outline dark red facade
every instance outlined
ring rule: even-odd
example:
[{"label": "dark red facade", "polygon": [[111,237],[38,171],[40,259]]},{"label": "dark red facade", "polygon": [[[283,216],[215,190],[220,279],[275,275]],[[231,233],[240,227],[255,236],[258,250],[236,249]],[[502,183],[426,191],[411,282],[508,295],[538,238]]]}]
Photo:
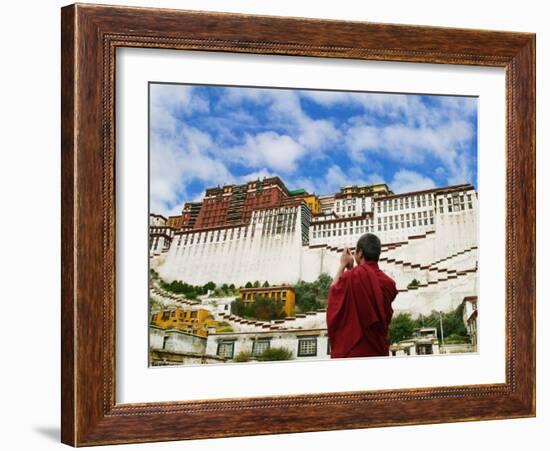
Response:
[{"label": "dark red facade", "polygon": [[207,189],[202,202],[190,203],[185,204],[181,223],[183,229],[200,229],[248,223],[252,215],[253,211],[262,209],[275,208],[287,203],[292,197],[283,182],[277,177],[270,177],[240,185],[229,185]]}]

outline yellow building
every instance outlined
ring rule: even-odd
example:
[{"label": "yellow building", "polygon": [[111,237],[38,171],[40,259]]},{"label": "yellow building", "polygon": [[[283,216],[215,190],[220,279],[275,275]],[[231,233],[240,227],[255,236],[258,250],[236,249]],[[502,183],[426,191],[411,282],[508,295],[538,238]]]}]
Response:
[{"label": "yellow building", "polygon": [[339,194],[342,195],[389,195],[393,193],[385,183],[377,183],[379,184],[365,185],[351,185],[342,187]]},{"label": "yellow building", "polygon": [[217,322],[212,319],[208,310],[204,309],[190,309],[186,310],[179,308],[173,308],[156,312],[151,315],[151,324],[165,329],[174,328],[196,335],[203,336],[207,336],[208,332],[207,327],[215,327]]},{"label": "yellow building", "polygon": [[170,216],[167,218],[166,225],[175,229],[180,229],[182,226],[182,215],[179,215],[175,216]]},{"label": "yellow building", "polygon": [[317,214],[321,212],[320,202],[317,196],[315,195],[309,195],[304,197],[304,200],[308,206],[312,214]]},{"label": "yellow building", "polygon": [[256,296],[262,296],[276,300],[280,300],[284,303],[283,308],[287,316],[292,316],[294,312],[295,302],[295,293],[294,288],[287,286],[274,286],[270,287],[248,288],[240,288],[240,299],[246,302],[253,302]]}]

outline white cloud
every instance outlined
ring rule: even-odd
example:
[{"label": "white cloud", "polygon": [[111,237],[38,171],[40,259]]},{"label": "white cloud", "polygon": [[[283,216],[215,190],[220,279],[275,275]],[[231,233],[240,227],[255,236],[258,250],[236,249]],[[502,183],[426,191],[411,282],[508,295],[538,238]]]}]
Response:
[{"label": "white cloud", "polygon": [[366,115],[363,119],[368,119],[373,113],[387,119],[400,120],[401,123],[425,127],[439,125],[451,119],[455,119],[469,117],[477,111],[477,99],[472,97],[438,96],[433,96],[434,105],[428,106],[423,102],[420,95],[410,94],[376,93],[317,91],[304,91],[299,95],[325,107],[332,107],[338,104],[356,105],[361,108]]},{"label": "white cloud", "polygon": [[288,135],[281,135],[271,132],[263,132],[256,135],[246,135],[244,144],[233,149],[227,153],[244,165],[251,167],[259,167],[264,166],[271,170],[285,172],[285,173],[292,172],[296,169],[297,160],[304,156],[305,150],[303,146]]},{"label": "white cloud", "polygon": [[428,189],[435,188],[436,186],[432,179],[417,172],[404,169],[402,169],[395,173],[389,187],[396,193],[403,193]]},{"label": "white cloud", "polygon": [[195,94],[193,86],[173,84],[150,84],[150,109],[151,127],[152,129],[169,131],[173,132],[177,130],[178,122],[177,115],[181,115],[188,116],[194,113],[199,112],[209,112],[209,105],[207,100]]},{"label": "white cloud", "polygon": [[174,207],[182,197],[188,199],[187,185],[195,180],[216,184],[232,180],[232,176],[223,163],[218,159],[211,157],[208,152],[212,144],[212,139],[208,134],[194,128],[182,125],[178,135],[164,138],[153,131],[151,139],[150,168],[150,207],[152,212],[164,214],[172,214]]},{"label": "white cloud", "polygon": [[350,151],[350,158],[359,163],[364,164],[370,159],[379,157],[402,164],[420,165],[426,162],[439,164],[436,175],[440,177],[447,173],[447,182],[451,184],[464,183],[472,180],[474,163],[469,153],[470,147],[475,131],[472,124],[464,120],[456,119],[433,127],[425,126],[411,126],[401,123],[394,123],[387,125],[376,126],[361,124],[354,125],[347,130],[345,141]]},{"label": "white cloud", "polygon": [[288,185],[294,188],[303,188],[307,191],[319,195],[329,194],[340,190],[341,187],[348,185],[364,185],[369,184],[384,183],[383,177],[376,173],[372,173],[367,175],[358,167],[353,167],[345,173],[340,166],[334,164],[329,167],[324,175],[321,174],[317,177],[299,177],[290,179]]},{"label": "white cloud", "polygon": [[[151,85],[151,210],[163,214],[177,214],[182,208],[181,199],[198,200],[195,191],[188,192],[191,183],[198,181],[207,186],[229,183],[242,183],[252,179],[278,175],[292,188],[302,187],[318,194],[333,192],[348,184],[368,184],[384,182],[379,173],[388,173],[381,164],[390,160],[392,167],[420,166],[428,161],[434,169],[434,176],[440,183],[445,177],[449,184],[470,181],[475,169],[475,163],[468,154],[475,130],[469,118],[477,109],[477,99],[437,97],[426,104],[419,96],[360,93],[239,88],[225,88],[219,101],[211,104],[192,87],[183,85]],[[397,192],[429,188],[436,186],[431,178],[411,170],[401,169],[395,173],[389,187]],[[328,114],[321,119],[309,115],[304,99],[330,108],[338,104],[357,105],[360,114],[339,124]],[[343,144],[349,151],[349,157],[356,165],[344,171],[340,157],[336,158],[331,150]],[[324,159],[319,165],[325,168],[323,173],[315,174],[302,170],[312,159]],[[201,117],[200,130],[186,123],[187,117],[195,114],[210,113]],[[240,166],[237,175],[230,173],[236,166]],[[243,167],[250,172],[243,175]]]},{"label": "white cloud", "polygon": [[340,132],[331,120],[323,119],[313,119],[302,109],[299,91],[287,90],[240,88],[225,89],[221,104],[231,105],[235,108],[244,102],[250,102],[262,106],[269,112],[270,126],[274,129],[282,129],[284,133],[303,146],[305,150],[313,156],[317,156],[341,138]]}]

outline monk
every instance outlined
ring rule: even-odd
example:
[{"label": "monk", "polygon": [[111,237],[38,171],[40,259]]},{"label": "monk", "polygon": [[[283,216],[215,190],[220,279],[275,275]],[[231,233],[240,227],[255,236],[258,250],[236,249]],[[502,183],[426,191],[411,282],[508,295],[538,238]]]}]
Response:
[{"label": "monk", "polygon": [[[345,248],[340,258],[340,265],[328,292],[327,322],[331,351],[331,358],[389,356],[389,344],[388,329],[393,314],[392,303],[397,294],[396,284],[392,279],[379,269],[378,262],[381,251],[381,242],[377,236],[367,232],[359,238],[353,257],[349,248]],[[354,268],[354,257],[356,265]]]}]

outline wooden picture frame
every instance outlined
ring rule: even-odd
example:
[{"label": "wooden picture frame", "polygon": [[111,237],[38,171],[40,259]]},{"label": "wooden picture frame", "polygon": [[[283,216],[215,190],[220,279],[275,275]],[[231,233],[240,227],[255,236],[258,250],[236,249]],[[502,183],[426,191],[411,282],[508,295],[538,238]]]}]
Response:
[{"label": "wooden picture frame", "polygon": [[[429,423],[527,417],[535,414],[535,34],[290,18],[239,15],[155,9],[83,5],[76,4],[62,8],[62,332],[61,355],[62,412],[61,429],[62,442],[75,446],[343,429]],[[502,67],[506,69],[506,354],[506,382],[501,384],[316,394],[202,401],[182,401],[119,405],[115,399],[115,141],[115,50],[119,47],[138,47],[375,60]]]}]

